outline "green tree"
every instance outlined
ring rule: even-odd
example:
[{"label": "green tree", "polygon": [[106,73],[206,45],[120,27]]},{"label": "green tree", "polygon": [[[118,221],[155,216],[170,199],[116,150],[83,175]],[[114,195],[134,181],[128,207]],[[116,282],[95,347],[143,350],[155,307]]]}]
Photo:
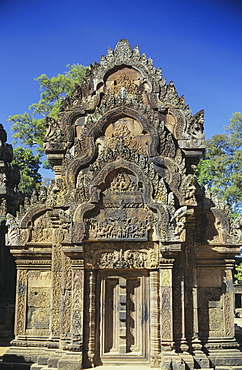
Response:
[{"label": "green tree", "polygon": [[[43,155],[43,139],[45,135],[45,117],[50,116],[57,119],[59,109],[62,102],[66,95],[70,93],[76,83],[81,84],[84,75],[86,67],[78,64],[67,65],[68,70],[62,74],[49,78],[45,73],[35,79],[39,82],[40,96],[40,100],[36,103],[31,104],[25,113],[9,116],[8,120],[12,125],[13,136],[14,138],[13,144],[24,144],[25,149],[19,147],[14,149],[15,163],[19,165],[21,174],[21,180],[20,189],[25,192],[29,192],[29,189],[34,188],[39,184],[41,177],[37,169],[39,169],[41,165],[40,159]],[[44,162],[44,167],[50,168],[47,161]],[[32,167],[35,162],[34,172]]]},{"label": "green tree", "polygon": [[20,169],[21,175],[19,186],[19,190],[25,194],[26,196],[30,196],[33,190],[33,189],[37,189],[40,185],[41,181],[41,176],[38,172],[41,164],[40,159],[40,154],[33,155],[32,150],[27,148],[17,147],[19,148],[15,148],[14,155],[13,164],[18,165]]},{"label": "green tree", "polygon": [[212,138],[206,141],[206,152],[204,157],[198,165],[197,174],[198,182],[202,185],[208,185],[208,186],[212,192],[216,192],[219,197],[225,200],[225,201],[235,212],[241,212],[242,208],[242,175],[241,171],[242,165],[242,114],[237,112],[232,115],[229,125],[225,127],[225,133],[213,136]]},{"label": "green tree", "polygon": [[83,78],[86,69],[83,65],[75,64],[73,65],[67,65],[68,71],[63,74],[59,74],[56,76],[49,78],[45,73],[36,78],[40,86],[40,100],[36,103],[31,104],[27,111],[22,114],[20,114],[9,116],[8,120],[12,125],[13,136],[16,142],[19,142],[30,148],[34,148],[41,153],[43,152],[43,140],[45,133],[44,118],[48,115],[54,118],[57,118],[59,109],[62,102],[66,95],[70,93],[76,83],[80,84]]},{"label": "green tree", "polygon": [[242,282],[242,262],[241,258],[237,258],[239,259],[236,259],[235,264],[234,271],[235,269],[234,274],[234,280],[235,284],[238,284],[241,280]]}]

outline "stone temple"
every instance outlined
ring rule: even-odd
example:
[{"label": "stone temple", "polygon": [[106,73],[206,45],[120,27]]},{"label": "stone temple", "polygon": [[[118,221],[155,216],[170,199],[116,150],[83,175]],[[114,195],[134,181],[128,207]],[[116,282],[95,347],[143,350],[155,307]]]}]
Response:
[{"label": "stone temple", "polygon": [[107,54],[87,69],[82,85],[76,85],[71,95],[64,100],[57,120],[46,117],[45,151],[55,171],[55,178],[47,191],[44,186],[21,206],[15,217],[8,213],[7,218],[8,231],[7,244],[16,261],[17,279],[15,325],[15,339],[4,358],[5,362],[24,362],[33,370],[51,369],[76,370],[109,364],[145,365],[162,369],[190,370],[197,369],[242,369],[242,354],[234,336],[234,305],[232,272],[233,260],[242,242],[241,219],[232,222],[225,207],[215,196],[199,186],[194,175],[197,163],[204,152],[203,111],[192,114],[183,96],[178,96],[173,82],[166,84],[161,72],[145,54],[141,55],[137,46],[132,50],[127,40],[120,40],[113,51],[110,47]]}]

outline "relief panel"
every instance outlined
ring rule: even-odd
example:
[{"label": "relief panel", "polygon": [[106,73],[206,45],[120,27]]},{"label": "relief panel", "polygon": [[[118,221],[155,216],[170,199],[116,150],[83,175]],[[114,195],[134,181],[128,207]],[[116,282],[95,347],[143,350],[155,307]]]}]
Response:
[{"label": "relief panel", "polygon": [[27,327],[28,331],[34,332],[36,330],[49,329],[50,315],[50,305],[51,283],[51,272],[49,271],[39,272],[41,271],[28,271],[28,283],[27,306]]},{"label": "relief panel", "polygon": [[130,149],[136,149],[137,153],[147,155],[148,153],[148,146],[151,140],[150,135],[142,133],[143,130],[141,124],[137,121],[128,117],[119,119],[115,122],[110,124],[107,128],[103,137],[99,138],[98,140],[101,144],[100,150],[103,146],[115,149],[115,148],[120,138],[123,138],[123,144]]},{"label": "relief panel", "polygon": [[118,245],[109,244],[101,245],[97,243],[91,245],[87,243],[84,248],[85,262],[85,267],[91,269],[95,268],[100,269],[144,269],[142,268],[150,269],[154,269],[158,268],[159,262],[158,243],[150,243],[148,246],[143,243],[136,243],[133,245],[122,243],[122,249],[120,244]]}]

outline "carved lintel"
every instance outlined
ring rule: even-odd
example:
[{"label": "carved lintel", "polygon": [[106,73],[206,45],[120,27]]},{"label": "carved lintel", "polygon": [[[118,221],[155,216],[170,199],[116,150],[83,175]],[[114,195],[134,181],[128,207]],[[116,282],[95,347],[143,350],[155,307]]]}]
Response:
[{"label": "carved lintel", "polygon": [[85,263],[86,267],[93,269],[93,268],[106,269],[157,269],[159,265],[158,254],[157,248],[148,250],[137,250],[135,246],[131,249],[118,249],[111,251],[100,250],[96,252],[91,250],[85,252]]}]

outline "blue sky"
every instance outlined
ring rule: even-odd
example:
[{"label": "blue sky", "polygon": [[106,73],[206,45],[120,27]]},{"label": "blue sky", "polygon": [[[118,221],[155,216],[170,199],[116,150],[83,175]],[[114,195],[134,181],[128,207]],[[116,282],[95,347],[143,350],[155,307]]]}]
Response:
[{"label": "blue sky", "polygon": [[111,1],[53,0],[0,0],[0,117],[0,121],[8,131],[8,141],[11,142],[10,125],[7,121],[8,116],[24,112],[30,104],[39,101],[39,85],[34,79],[44,72],[50,77],[66,71],[66,65],[77,63],[88,65],[95,61],[99,62],[101,54],[106,54],[108,46],[114,48],[120,38],[127,38],[133,48],[138,43],[141,52],[152,58],[156,67],[160,67],[168,81],[173,80],[179,94],[184,96],[193,113],[205,108],[205,132],[206,138],[223,132],[224,126],[228,124],[232,112],[242,111],[242,0],[152,0],[148,1],[136,0]]}]

